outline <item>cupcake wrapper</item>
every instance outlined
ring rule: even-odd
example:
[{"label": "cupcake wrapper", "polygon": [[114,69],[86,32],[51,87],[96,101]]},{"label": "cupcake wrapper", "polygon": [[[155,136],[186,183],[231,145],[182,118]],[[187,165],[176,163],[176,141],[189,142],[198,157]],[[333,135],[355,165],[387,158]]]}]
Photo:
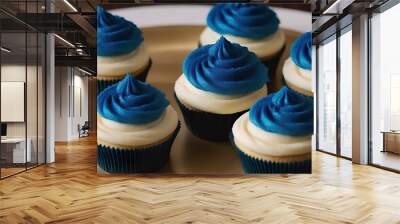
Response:
[{"label": "cupcake wrapper", "polygon": [[281,173],[279,174],[298,173],[306,173],[311,174],[311,160],[298,161],[288,162],[279,162],[263,160],[256,158],[250,156],[243,152],[236,146],[234,142],[232,132],[230,135],[230,141],[241,161],[244,172],[248,174],[276,174]]},{"label": "cupcake wrapper", "polygon": [[193,135],[205,140],[216,141],[227,141],[233,125],[236,120],[243,114],[248,110],[232,114],[217,114],[201,111],[192,110],[183,105],[175,95],[175,99],[179,106],[185,121],[186,125]]},{"label": "cupcake wrapper", "polygon": [[[102,91],[109,86],[110,86],[116,83],[122,79],[116,79],[114,80],[97,80],[97,95]],[[152,61],[150,58],[150,61],[148,65],[145,69],[144,71],[139,74],[134,74],[136,79],[141,81],[144,82],[145,82],[149,71],[152,65]]]},{"label": "cupcake wrapper", "polygon": [[170,153],[171,147],[180,129],[180,123],[179,123],[173,134],[164,142],[154,146],[146,148],[134,149],[127,149],[110,147],[102,145],[97,145],[97,162],[101,169],[102,169],[109,173],[144,173],[157,171],[160,169],[168,162]]}]

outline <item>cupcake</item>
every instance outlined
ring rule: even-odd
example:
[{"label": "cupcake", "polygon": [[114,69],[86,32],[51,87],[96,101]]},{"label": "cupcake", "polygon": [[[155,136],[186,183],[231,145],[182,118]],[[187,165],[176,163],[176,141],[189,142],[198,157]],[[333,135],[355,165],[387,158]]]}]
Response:
[{"label": "cupcake", "polygon": [[284,86],[281,90],[259,100],[251,107],[250,111],[244,114],[234,123],[230,140],[241,160],[243,168],[246,173],[311,173],[311,136],[313,133],[313,98],[307,97],[292,90]]},{"label": "cupcake", "polygon": [[217,141],[228,140],[229,133],[235,120],[249,109],[251,105],[259,99],[267,94],[267,88],[265,84],[268,80],[266,75],[268,72],[266,67],[262,64],[254,53],[248,51],[247,48],[230,42],[222,36],[215,44],[205,46],[198,48],[189,54],[185,59],[183,65],[183,73],[177,80],[174,87],[176,99],[181,110],[186,124],[190,131],[196,136],[203,139]]},{"label": "cupcake", "polygon": [[311,71],[312,55],[312,36],[310,32],[307,32],[298,37],[292,45],[290,53],[290,57],[285,61],[282,72],[283,72],[284,83],[290,88],[306,96],[313,96],[312,87],[312,75]]},{"label": "cupcake", "polygon": [[266,4],[238,3],[231,3],[229,4],[216,4],[209,13],[207,19],[207,26],[200,36],[200,45],[203,45],[215,43],[220,37],[222,35],[230,41],[246,47],[257,55],[260,60],[269,68],[269,74],[271,79],[274,80],[276,69],[285,47],[285,36],[283,31],[279,29],[279,25],[280,21],[274,11]]},{"label": "cupcake", "polygon": [[97,112],[97,162],[100,168],[109,173],[134,173],[151,172],[156,171],[163,167],[168,160],[172,144],[180,128],[177,113],[170,105],[164,94],[160,91],[148,84],[137,80],[133,76],[128,74],[121,81],[106,88],[98,95]]},{"label": "cupcake", "polygon": [[125,74],[130,73],[134,74],[136,79],[143,81],[145,81],[149,70],[151,66],[151,60],[143,42],[143,37],[141,32],[136,25],[128,21],[121,17],[112,15],[101,7],[97,7],[97,67],[98,93],[108,86],[117,82],[123,78]]}]

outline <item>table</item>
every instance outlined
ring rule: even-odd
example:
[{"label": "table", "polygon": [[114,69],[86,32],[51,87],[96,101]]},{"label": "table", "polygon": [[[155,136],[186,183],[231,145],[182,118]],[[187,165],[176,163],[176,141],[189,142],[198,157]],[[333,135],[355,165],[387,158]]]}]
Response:
[{"label": "table", "polygon": [[400,154],[400,131],[384,131],[380,132],[383,134],[383,148],[382,152],[390,152],[398,154]]},{"label": "table", "polygon": [[[17,164],[21,163],[30,162],[31,160],[31,148],[32,142],[30,138],[24,139],[26,138],[4,138],[6,139],[1,139],[1,143],[2,157],[6,159],[6,163],[12,163]],[[26,150],[26,155],[25,152],[25,145],[27,145]],[[12,157],[7,155],[11,153]],[[3,153],[6,154],[4,157]],[[10,158],[5,158],[5,157],[9,157]],[[27,142],[28,144],[25,143]]]}]

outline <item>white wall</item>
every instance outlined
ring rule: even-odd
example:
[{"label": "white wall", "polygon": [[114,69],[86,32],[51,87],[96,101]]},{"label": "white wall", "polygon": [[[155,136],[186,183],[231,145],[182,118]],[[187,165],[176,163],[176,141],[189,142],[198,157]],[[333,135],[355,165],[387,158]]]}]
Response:
[{"label": "white wall", "polygon": [[76,74],[76,69],[75,72],[73,85],[74,87],[74,91],[75,92],[71,93],[75,95],[70,97],[75,101],[72,104],[76,105],[72,108],[72,112],[71,127],[72,127],[70,135],[74,138],[78,138],[79,137],[78,128],[77,129],[78,125],[83,125],[85,121],[88,121],[88,78],[80,75],[83,73]]},{"label": "white wall", "polygon": [[69,90],[69,85],[70,81],[69,72],[69,68],[65,67],[56,67],[55,70],[55,128],[55,141],[68,141],[69,124],[68,126],[69,108],[69,94],[68,96]]},{"label": "white wall", "polygon": [[[46,60],[45,58],[46,64],[46,75],[45,79],[46,85],[46,130],[46,163],[50,163],[55,162],[55,38],[53,33],[47,33],[46,36]],[[50,1],[46,1],[46,8],[48,8],[50,13],[55,11],[54,5]]]},{"label": "white wall", "polygon": [[[83,125],[88,119],[88,78],[84,76],[79,70],[69,67],[56,67],[56,80],[55,84],[56,88],[55,93],[55,141],[70,141],[78,138],[78,124]],[[79,105],[81,105],[82,112],[80,114]]]},{"label": "white wall", "polygon": [[352,24],[352,144],[352,159],[353,163],[364,164],[368,164],[368,149],[369,145],[368,138],[368,90],[369,92],[368,85],[368,15],[364,14],[353,19]]}]

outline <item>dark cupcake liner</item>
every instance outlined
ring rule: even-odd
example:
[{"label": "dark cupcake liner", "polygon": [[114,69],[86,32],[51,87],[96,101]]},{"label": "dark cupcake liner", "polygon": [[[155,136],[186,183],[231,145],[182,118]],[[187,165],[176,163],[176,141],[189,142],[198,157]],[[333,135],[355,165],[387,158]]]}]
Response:
[{"label": "dark cupcake liner", "polygon": [[234,140],[232,133],[231,132],[230,136],[230,141],[237,154],[240,158],[243,169],[245,173],[250,174],[278,174],[301,173],[306,173],[311,174],[311,160],[298,161],[288,162],[280,162],[264,160],[252,157],[248,155],[242,151],[235,145]]},{"label": "dark cupcake liner", "polygon": [[180,102],[176,95],[174,94],[183,116],[186,125],[193,135],[205,140],[214,141],[228,141],[230,132],[235,121],[243,114],[248,110],[232,114],[218,114],[201,111],[193,110],[188,108]]},{"label": "dark cupcake liner", "polygon": [[260,59],[262,62],[268,69],[269,76],[271,81],[275,79],[274,78],[276,75],[276,70],[279,64],[281,58],[285,50],[286,45],[284,45],[280,51],[272,57],[267,60],[264,60]]},{"label": "dark cupcake liner", "polygon": [[[102,91],[109,86],[114,84],[121,80],[122,79],[110,80],[99,80],[98,78],[97,83],[97,94],[98,94]],[[152,65],[152,61],[150,58],[150,61],[148,65],[147,66],[144,71],[143,71],[139,74],[134,74],[136,79],[141,81],[144,82],[145,82],[148,75],[148,73]]]},{"label": "dark cupcake liner", "polygon": [[267,82],[268,90],[270,92],[278,91],[279,89],[279,81],[275,81],[276,79],[277,73],[277,69],[281,58],[285,50],[286,45],[282,47],[282,48],[277,54],[267,60],[263,60],[261,59],[263,64],[268,68],[269,82]]},{"label": "dark cupcake liner", "polygon": [[97,162],[100,168],[109,173],[145,173],[158,171],[160,169],[168,162],[170,153],[171,147],[180,129],[180,123],[179,123],[173,134],[164,142],[154,146],[146,148],[134,149],[127,149],[110,147],[102,145],[97,145]]}]

